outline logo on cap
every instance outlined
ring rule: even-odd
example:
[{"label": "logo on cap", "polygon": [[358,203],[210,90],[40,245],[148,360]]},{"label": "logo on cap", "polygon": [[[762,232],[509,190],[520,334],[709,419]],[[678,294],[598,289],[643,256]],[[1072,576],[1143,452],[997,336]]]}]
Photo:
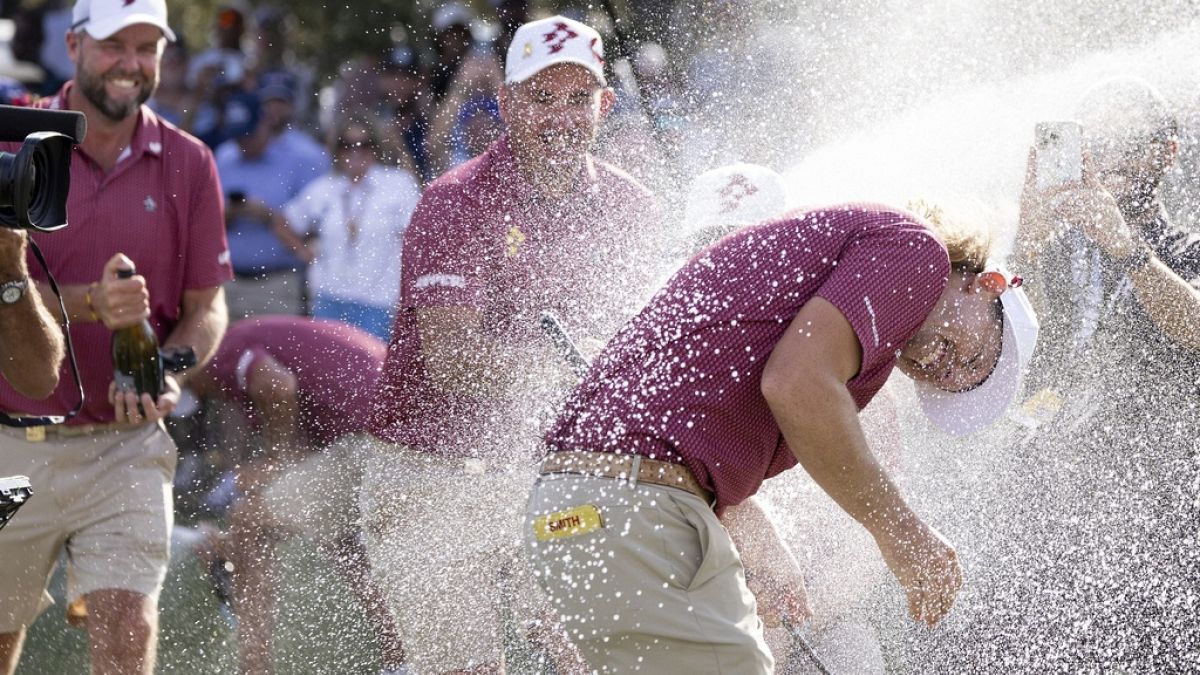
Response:
[{"label": "logo on cap", "polygon": [[578,37],[578,33],[570,29],[566,23],[558,22],[553,30],[544,34],[544,43],[548,45],[549,54],[555,54],[562,50],[565,44],[570,40]]},{"label": "logo on cap", "polygon": [[718,193],[722,200],[722,208],[720,213],[729,213],[736,210],[744,199],[758,192],[758,187],[754,185],[742,174],[733,174],[726,185],[721,188]]},{"label": "logo on cap", "polygon": [[589,46],[593,55],[597,62],[603,65],[605,62],[598,48],[599,38],[593,38],[590,43]]}]

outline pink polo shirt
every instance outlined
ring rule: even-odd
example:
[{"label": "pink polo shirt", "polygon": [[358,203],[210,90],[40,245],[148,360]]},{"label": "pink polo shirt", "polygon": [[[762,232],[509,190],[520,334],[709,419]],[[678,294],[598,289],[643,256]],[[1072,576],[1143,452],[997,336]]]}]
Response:
[{"label": "pink polo shirt", "polygon": [[522,423],[513,396],[506,400],[486,400],[478,396],[443,393],[430,383],[421,356],[421,341],[416,324],[417,308],[470,307],[482,312],[485,332],[510,342],[517,350],[530,343],[550,344],[537,325],[541,311],[555,312],[572,334],[608,337],[637,309],[628,303],[651,284],[655,265],[646,263],[645,242],[655,234],[659,216],[651,194],[630,176],[603,162],[593,159],[581,181],[564,197],[545,200],[519,175],[506,138],[501,138],[482,154],[436,180],[425,191],[406,232],[401,263],[401,296],[380,388],[373,431],[380,438],[419,449],[461,456],[481,453],[479,440]]},{"label": "pink polo shirt", "polygon": [[[152,324],[162,342],[179,320],[183,291],[216,287],[232,277],[226,241],[221,191],[211,152],[201,142],[163,120],[143,104],[129,149],[108,174],[77,145],[71,159],[71,185],[68,200],[68,227],[53,233],[31,235],[46,256],[51,272],[60,285],[86,285],[99,280],[105,263],[119,251],[130,258],[147,281]],[[111,333],[101,322],[73,323],[70,330],[85,391],[85,407],[72,423],[98,423],[114,421],[113,407],[107,402],[108,387],[112,378]],[[0,409],[31,414],[60,414],[69,410],[79,398],[68,364],[64,361],[58,388],[46,401],[28,401],[0,378]],[[39,107],[63,109],[73,82],[68,82],[57,96],[41,101]],[[28,261],[31,276],[41,282],[46,278],[31,252]]]},{"label": "pink polo shirt", "polygon": [[296,378],[300,411],[300,423],[310,440],[317,444],[328,443],[343,435],[365,430],[386,348],[377,338],[345,323],[294,316],[274,316],[266,315],[243,320],[230,325],[219,349],[205,369],[227,394],[249,407],[248,374],[263,358],[270,357],[288,369]]},{"label": "pink polo shirt", "polygon": [[836,306],[851,324],[863,349],[861,371],[847,385],[860,411],[885,383],[901,350],[935,306],[948,281],[950,266],[945,248],[915,216],[878,205],[856,204],[799,212],[737,232],[694,257],[605,348],[545,438],[549,447],[636,454],[685,463],[704,487],[714,492],[720,509],[754,495],[763,481],[797,464],[759,388],[765,363],[790,322],[808,301],[818,295]]}]

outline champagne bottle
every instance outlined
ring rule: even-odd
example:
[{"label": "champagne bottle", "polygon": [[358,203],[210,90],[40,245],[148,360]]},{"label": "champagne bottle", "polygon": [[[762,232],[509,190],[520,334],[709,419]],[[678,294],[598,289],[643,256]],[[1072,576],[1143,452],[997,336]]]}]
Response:
[{"label": "champagne bottle", "polygon": [[[144,319],[137,324],[114,331],[112,341],[112,356],[114,380],[119,391],[136,391],[139,396],[146,392],[156,403],[165,386],[163,368],[157,336],[148,320]],[[122,269],[117,271],[118,277],[124,279],[130,278],[136,273],[131,269]]]}]

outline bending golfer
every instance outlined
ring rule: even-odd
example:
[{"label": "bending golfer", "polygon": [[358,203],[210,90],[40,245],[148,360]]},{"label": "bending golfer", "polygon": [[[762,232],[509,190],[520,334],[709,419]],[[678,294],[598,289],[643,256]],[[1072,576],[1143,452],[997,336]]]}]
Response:
[{"label": "bending golfer", "polygon": [[897,367],[916,382],[925,410],[939,427],[959,434],[983,427],[1005,411],[1036,338],[1037,323],[1025,297],[1002,272],[987,269],[988,239],[932,213],[938,232],[913,214],[876,205],[843,205],[802,213],[743,229],[694,257],[606,347],[545,438],[550,450],[529,501],[525,537],[536,574],[590,666],[606,672],[689,673],[771,673],[773,664],[736,547],[716,517],[755,493],[764,480],[800,463],[836,502],[869,530],[906,595],[911,616],[933,625],[949,611],[963,578],[953,546],[911,510],[868,448],[856,416]]}]

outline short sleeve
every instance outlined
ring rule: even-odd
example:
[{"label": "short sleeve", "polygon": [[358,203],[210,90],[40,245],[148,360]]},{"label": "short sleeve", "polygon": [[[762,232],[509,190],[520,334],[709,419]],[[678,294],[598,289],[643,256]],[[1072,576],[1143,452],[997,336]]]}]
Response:
[{"label": "short sleeve", "polygon": [[896,356],[936,306],[949,278],[950,265],[945,248],[921,225],[903,222],[878,223],[863,229],[848,239],[837,258],[835,269],[816,294],[836,306],[853,327],[862,348],[862,366],[856,380],[869,382],[894,366]]},{"label": "short sleeve", "polygon": [[478,269],[487,256],[480,249],[479,238],[471,229],[473,208],[457,190],[431,187],[419,201],[404,237],[401,264],[401,305],[406,308],[466,306],[483,309],[486,297]]},{"label": "short sleeve", "polygon": [[223,193],[212,153],[207,148],[199,147],[200,158],[191,165],[196,167],[195,186],[185,212],[180,215],[188,220],[185,230],[188,234],[186,245],[184,288],[190,290],[216,287],[233,277],[225,224]]}]

